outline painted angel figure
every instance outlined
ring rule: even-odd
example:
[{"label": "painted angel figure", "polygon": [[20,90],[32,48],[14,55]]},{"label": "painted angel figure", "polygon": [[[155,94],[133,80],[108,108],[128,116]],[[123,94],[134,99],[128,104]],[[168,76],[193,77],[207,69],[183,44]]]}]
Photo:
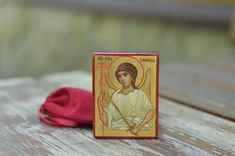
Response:
[{"label": "painted angel figure", "polygon": [[122,86],[120,89],[117,89],[107,101],[108,105],[105,106],[105,102],[101,102],[105,100],[108,93],[101,92],[98,98],[97,103],[98,101],[99,115],[101,120],[104,126],[111,129],[126,130],[130,131],[130,133],[137,136],[139,132],[142,128],[146,130],[151,128],[155,114],[155,111],[144,91],[136,86],[136,79],[138,74],[138,70],[133,64],[125,62],[119,65],[116,70],[115,73],[116,78]]}]

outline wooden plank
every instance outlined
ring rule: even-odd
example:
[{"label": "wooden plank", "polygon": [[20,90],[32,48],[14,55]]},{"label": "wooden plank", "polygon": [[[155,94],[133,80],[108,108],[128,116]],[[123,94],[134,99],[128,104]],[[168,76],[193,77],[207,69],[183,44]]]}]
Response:
[{"label": "wooden plank", "polygon": [[49,127],[39,122],[36,115],[39,107],[49,92],[59,87],[64,86],[79,87],[91,90],[91,75],[78,72],[70,72],[44,76],[38,81],[30,79],[23,79],[22,83],[17,83],[8,86],[7,84],[13,84],[10,80],[4,82],[5,86],[0,87],[0,140],[0,155],[90,155],[177,155],[235,155],[235,123],[176,103],[165,99],[160,98],[160,132],[159,139],[155,140],[111,140],[113,139],[104,140],[94,139],[92,134],[91,127],[79,128],[57,128]]},{"label": "wooden plank", "polygon": [[160,76],[160,95],[169,99],[184,103],[185,104],[217,115],[231,120],[235,121],[235,84],[235,62],[231,59],[226,59],[226,61],[224,60],[209,61],[208,63],[191,65],[187,63],[183,64],[174,64],[162,66]]},{"label": "wooden plank", "polygon": [[201,5],[195,5],[195,3],[189,2],[184,2],[180,1],[176,2],[171,0],[128,0],[114,1],[116,0],[39,0],[41,1],[35,0],[17,0],[17,2],[21,2],[33,4],[40,4],[53,5],[66,6],[74,8],[83,9],[87,9],[95,11],[101,13],[116,13],[126,15],[132,15],[140,17],[149,18],[155,18],[160,19],[181,21],[197,23],[224,25],[228,25],[230,20],[232,9],[232,5],[219,5],[216,3],[210,3],[206,5],[203,5],[199,2],[195,2]]}]

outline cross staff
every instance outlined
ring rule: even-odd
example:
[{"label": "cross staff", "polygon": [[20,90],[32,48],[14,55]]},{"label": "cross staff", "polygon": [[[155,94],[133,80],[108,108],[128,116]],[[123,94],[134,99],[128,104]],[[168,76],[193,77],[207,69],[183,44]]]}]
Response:
[{"label": "cross staff", "polygon": [[[119,114],[123,119],[124,121],[127,125],[129,129],[127,131],[131,130],[131,128],[132,130],[134,126],[130,126],[128,122],[120,110],[116,105],[114,101],[111,99],[110,101],[115,108]],[[137,135],[136,133],[135,135]]]}]

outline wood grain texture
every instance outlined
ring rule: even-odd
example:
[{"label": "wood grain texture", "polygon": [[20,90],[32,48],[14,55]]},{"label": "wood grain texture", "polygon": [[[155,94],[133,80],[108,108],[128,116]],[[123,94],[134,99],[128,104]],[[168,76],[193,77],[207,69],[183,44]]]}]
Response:
[{"label": "wood grain texture", "polygon": [[155,140],[136,140],[94,139],[92,134],[91,127],[79,128],[57,128],[49,127],[38,121],[36,114],[40,105],[44,100],[47,94],[56,88],[64,86],[71,87],[80,87],[86,89],[91,90],[91,74],[80,72],[69,72],[65,73],[60,73],[51,75],[47,75],[38,80],[30,78],[26,78],[9,80],[0,80],[0,155],[32,155],[36,156],[41,155],[127,155],[235,155],[235,123],[191,108],[162,98],[160,100],[160,120],[159,139]]},{"label": "wood grain texture", "polygon": [[233,58],[229,58],[231,59],[212,60],[202,64],[197,64],[191,65],[187,63],[183,64],[174,64],[162,66],[160,76],[160,95],[165,97],[185,104],[211,113],[231,120],[235,121],[235,72],[235,62]]}]

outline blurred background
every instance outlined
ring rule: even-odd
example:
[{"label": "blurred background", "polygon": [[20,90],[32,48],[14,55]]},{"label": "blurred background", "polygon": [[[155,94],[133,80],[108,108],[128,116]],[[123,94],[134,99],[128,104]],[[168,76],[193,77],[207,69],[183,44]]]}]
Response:
[{"label": "blurred background", "polygon": [[0,78],[28,76],[40,77],[43,74],[61,71],[76,70],[80,70],[91,72],[91,57],[93,51],[156,51],[160,52],[160,60],[162,65],[174,62],[204,62],[211,58],[234,57],[235,53],[235,14],[233,4],[234,0],[191,0],[185,1],[181,0],[14,0],[0,0]]}]

